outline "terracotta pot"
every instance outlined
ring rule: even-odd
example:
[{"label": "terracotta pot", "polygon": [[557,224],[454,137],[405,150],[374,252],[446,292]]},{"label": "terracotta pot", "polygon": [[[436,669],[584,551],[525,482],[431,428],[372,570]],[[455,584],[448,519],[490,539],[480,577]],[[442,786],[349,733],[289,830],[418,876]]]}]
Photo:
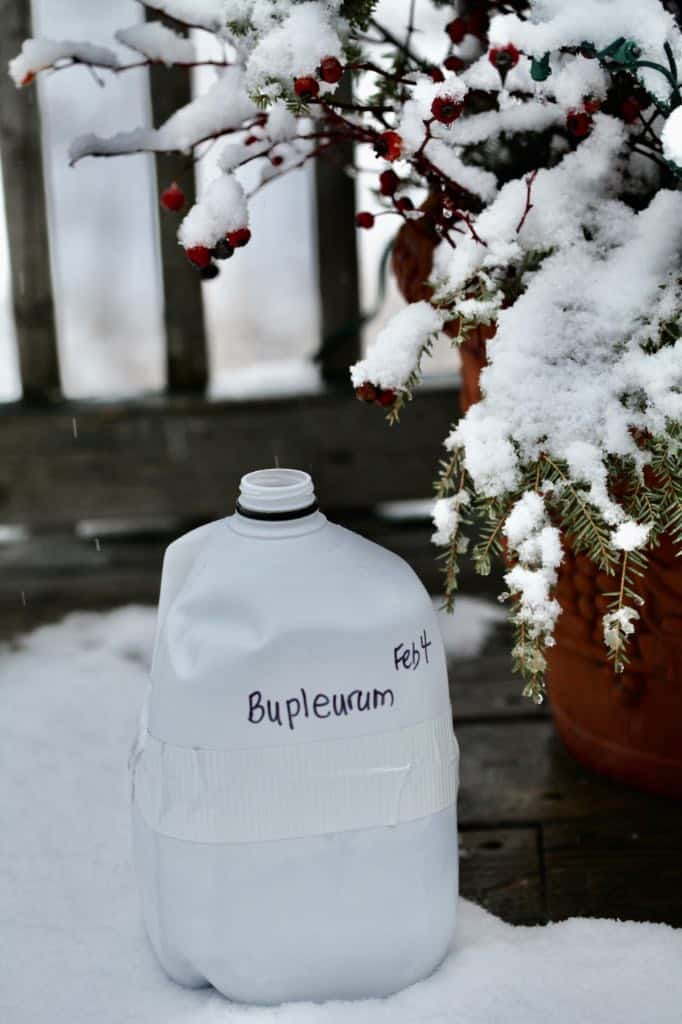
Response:
[{"label": "terracotta pot", "polygon": [[[614,590],[613,578],[599,572],[591,560],[568,549],[558,578],[557,597],[563,609],[556,628],[556,645],[548,655],[548,680],[551,708],[556,730],[571,753],[589,768],[636,787],[682,799],[682,560],[677,558],[671,538],[665,537],[650,558],[649,569],[639,588],[644,601],[626,672],[617,676],[607,657],[602,635],[602,616],[609,602],[604,594]],[[435,235],[413,221],[399,232],[394,249],[393,264],[398,284],[408,302],[429,297],[424,282],[430,274]],[[486,362],[485,342],[495,331],[484,327],[467,338],[460,348],[462,360],[461,411],[480,399],[479,375]]]},{"label": "terracotta pot", "polygon": [[563,609],[556,628],[557,646],[550,652],[548,677],[552,712],[557,731],[570,751],[581,761],[594,770],[643,789],[682,798],[682,567],[670,538],[666,536],[651,555],[648,571],[638,589],[644,599],[636,634],[631,640],[629,663],[624,674],[616,675],[604,652],[601,617],[609,604],[604,594],[614,589],[613,579],[598,571],[589,559],[568,551],[561,571],[556,595]]}]

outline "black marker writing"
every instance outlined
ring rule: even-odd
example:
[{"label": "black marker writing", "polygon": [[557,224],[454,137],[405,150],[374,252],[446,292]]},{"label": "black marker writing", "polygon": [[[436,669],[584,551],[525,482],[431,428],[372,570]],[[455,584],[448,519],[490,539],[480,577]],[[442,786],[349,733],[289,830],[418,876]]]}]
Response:
[{"label": "black marker writing", "polygon": [[393,653],[394,665],[395,670],[399,671],[402,669],[415,671],[419,666],[423,658],[425,664],[429,664],[429,648],[433,645],[429,638],[425,629],[416,642],[414,640],[407,644],[401,643],[396,646]]}]

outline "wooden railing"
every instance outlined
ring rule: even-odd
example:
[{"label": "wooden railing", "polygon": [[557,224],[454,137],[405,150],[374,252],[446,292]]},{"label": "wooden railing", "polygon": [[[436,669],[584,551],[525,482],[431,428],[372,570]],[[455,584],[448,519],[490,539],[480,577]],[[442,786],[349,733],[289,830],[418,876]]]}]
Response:
[{"label": "wooden railing", "polygon": [[[30,0],[0,0],[0,137],[16,330],[23,399],[0,406],[0,523],[18,523],[39,528],[69,526],[82,519],[115,518],[196,520],[224,514],[241,474],[248,468],[287,464],[312,470],[322,502],[335,509],[370,507],[375,502],[429,495],[441,441],[456,414],[457,396],[452,386],[428,388],[406,411],[403,424],[389,430],[379,410],[355,401],[346,370],[359,353],[359,307],[353,183],[338,164],[320,163],[316,172],[319,276],[322,334],[319,359],[325,388],[320,395],[224,402],[206,397],[207,356],[200,282],[176,243],[175,225],[161,220],[160,241],[163,271],[167,380],[165,393],[124,402],[69,401],[61,395],[50,262],[37,89],[16,90],[4,69],[31,31]],[[158,124],[191,95],[188,72],[154,67],[149,76],[154,120]],[[173,179],[175,156],[156,157],[158,182]]]}]

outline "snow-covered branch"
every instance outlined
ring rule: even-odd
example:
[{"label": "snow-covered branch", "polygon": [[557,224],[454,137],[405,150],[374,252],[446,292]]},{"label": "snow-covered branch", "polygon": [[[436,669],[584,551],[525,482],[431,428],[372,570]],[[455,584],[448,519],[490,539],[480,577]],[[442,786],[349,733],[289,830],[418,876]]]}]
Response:
[{"label": "snow-covered branch", "polygon": [[[644,553],[682,512],[679,452],[682,411],[682,82],[682,33],[660,0],[546,0],[481,4],[447,23],[440,58],[433,64],[421,55],[417,22],[407,21],[403,34],[373,18],[372,0],[145,0],[144,7],[175,25],[151,21],[119,29],[115,40],[136,55],[126,62],[113,50],[88,42],[28,40],[9,68],[17,85],[29,85],[38,73],[77,64],[118,73],[133,67],[214,65],[212,85],[156,128],[137,127],[104,139],[93,132],[73,142],[71,160],[139,152],[177,152],[198,159],[206,143],[221,140],[218,173],[179,226],[179,241],[204,276],[216,276],[217,263],[250,240],[248,200],[262,185],[341,144],[354,145],[357,165],[376,174],[376,206],[357,213],[357,227],[371,231],[378,215],[393,214],[406,230],[418,226],[434,249],[430,282],[418,282],[429,297],[400,312],[350,374],[360,397],[385,407],[394,420],[417,383],[434,337],[445,325],[461,342],[473,330],[496,327],[481,380],[483,396],[447,439],[435,538],[450,543],[447,574],[454,587],[461,525],[475,507],[483,507],[489,531],[473,556],[483,572],[504,540],[511,564],[507,574],[521,663],[538,695],[544,655],[558,611],[551,592],[559,566],[561,530],[607,574],[621,573],[620,602],[605,623],[605,638],[619,659],[635,618],[629,575]],[[183,209],[184,197],[178,184],[170,182],[160,201],[169,212]],[[247,196],[239,176],[247,165],[261,168],[256,184]],[[212,39],[211,59],[188,28]],[[664,480],[665,498],[657,502],[653,480]]]}]

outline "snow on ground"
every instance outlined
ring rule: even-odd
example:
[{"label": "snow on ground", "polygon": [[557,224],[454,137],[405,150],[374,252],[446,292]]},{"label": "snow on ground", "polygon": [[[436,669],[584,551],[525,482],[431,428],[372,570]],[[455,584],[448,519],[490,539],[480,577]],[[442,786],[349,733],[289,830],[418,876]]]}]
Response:
[{"label": "snow on ground", "polygon": [[323,386],[319,365],[308,359],[292,359],[284,360],[262,360],[246,366],[234,369],[224,369],[214,375],[211,384],[211,396],[217,398],[244,399],[258,397],[270,397],[294,394],[314,394],[320,392]]},{"label": "snow on ground", "polygon": [[481,598],[465,595],[457,595],[453,612],[449,613],[441,607],[442,603],[440,598],[433,599],[438,615],[438,620],[448,659],[456,657],[471,658],[480,654],[495,627],[508,619],[505,610],[500,604]]},{"label": "snow on ground", "polygon": [[593,1024],[679,1024],[682,1001],[682,932],[661,925],[575,919],[543,928],[512,927],[462,900],[455,948],[432,977],[387,1000],[354,1003],[294,1004],[272,1009],[246,1008],[228,1002],[211,990],[185,991],[166,979],[148,949],[141,925],[129,852],[127,756],[145,686],[155,615],[151,608],[128,607],[107,613],[79,613],[29,634],[16,648],[2,650],[0,742],[0,907],[0,1020],[13,1024],[279,1024],[532,1024],[589,1022]]}]

